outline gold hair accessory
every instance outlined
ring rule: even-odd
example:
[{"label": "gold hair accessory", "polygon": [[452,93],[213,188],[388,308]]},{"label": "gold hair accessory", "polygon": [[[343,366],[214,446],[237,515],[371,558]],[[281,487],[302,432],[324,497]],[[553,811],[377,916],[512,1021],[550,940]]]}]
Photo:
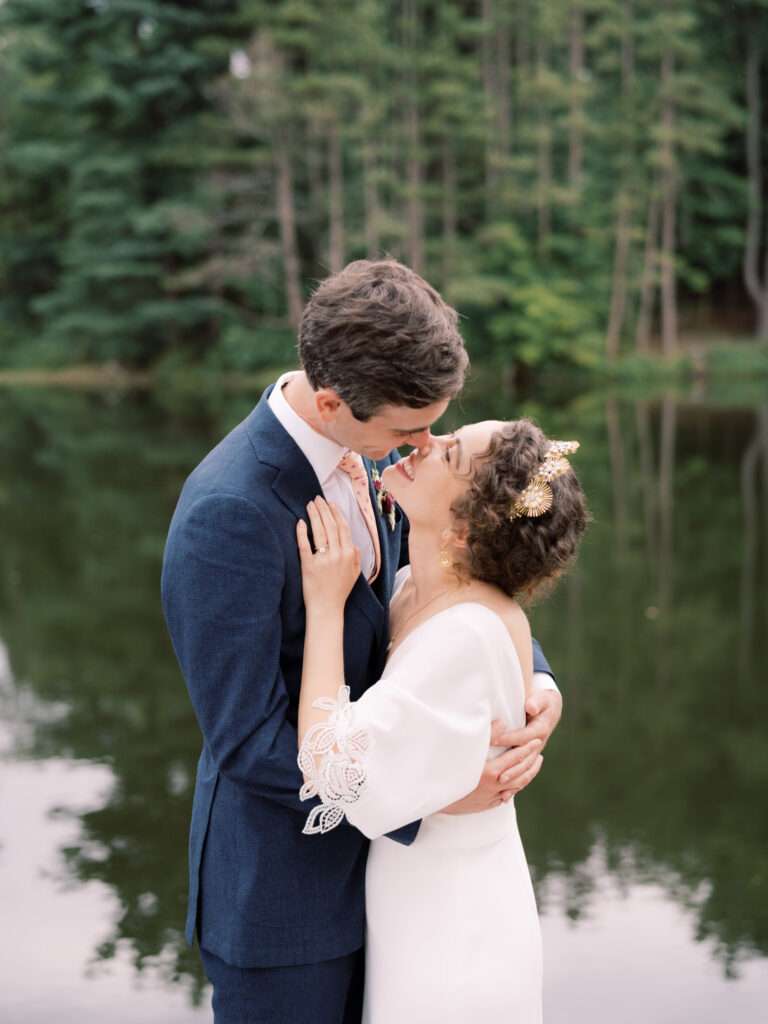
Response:
[{"label": "gold hair accessory", "polygon": [[551,441],[545,456],[538,469],[512,507],[509,517],[512,521],[521,516],[538,517],[551,510],[553,502],[553,494],[550,482],[568,472],[572,468],[566,456],[577,451],[580,445],[578,441]]}]

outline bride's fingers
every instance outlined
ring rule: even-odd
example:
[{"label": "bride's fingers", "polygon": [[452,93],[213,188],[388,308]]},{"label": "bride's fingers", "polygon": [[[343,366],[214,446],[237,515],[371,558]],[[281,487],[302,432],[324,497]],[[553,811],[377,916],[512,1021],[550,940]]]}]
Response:
[{"label": "bride's fingers", "polygon": [[488,768],[495,773],[496,778],[500,778],[511,770],[519,769],[520,764],[541,752],[542,744],[540,740],[536,739],[507,751],[488,762]]},{"label": "bride's fingers", "polygon": [[330,503],[330,510],[334,518],[338,531],[340,542],[343,548],[353,546],[351,530],[347,521],[335,503]]},{"label": "bride's fingers", "polygon": [[513,767],[503,772],[499,777],[499,785],[503,788],[516,785],[519,779],[525,774],[541,755],[538,749],[531,752]]},{"label": "bride's fingers", "polygon": [[308,515],[312,532],[312,537],[316,551],[323,549],[328,549],[329,544],[326,530],[315,501],[310,501],[307,506]]},{"label": "bride's fingers", "polygon": [[352,536],[351,530],[347,521],[336,504],[331,501],[330,508],[337,525],[342,550],[346,553],[351,555],[353,559],[353,566],[359,573],[361,562],[361,555],[360,550],[354,543]]},{"label": "bride's fingers", "polygon": [[297,540],[301,562],[305,564],[312,556],[312,549],[310,544],[307,526],[303,519],[297,522]]},{"label": "bride's fingers", "polygon": [[340,545],[339,533],[338,526],[332,512],[324,498],[319,497],[315,499],[315,504],[320,514],[328,542],[329,550],[337,550]]}]

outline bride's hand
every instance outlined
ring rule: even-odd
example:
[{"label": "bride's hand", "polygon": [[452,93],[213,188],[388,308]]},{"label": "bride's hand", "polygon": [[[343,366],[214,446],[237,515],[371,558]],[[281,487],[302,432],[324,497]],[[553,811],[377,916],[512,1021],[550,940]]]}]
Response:
[{"label": "bride's hand", "polygon": [[315,548],[314,554],[311,546],[306,523],[301,519],[297,525],[297,538],[301,564],[304,601],[308,611],[320,609],[327,611],[342,610],[351,591],[360,573],[360,552],[353,543],[349,526],[336,506],[328,504],[321,496],[308,503],[307,509]]}]

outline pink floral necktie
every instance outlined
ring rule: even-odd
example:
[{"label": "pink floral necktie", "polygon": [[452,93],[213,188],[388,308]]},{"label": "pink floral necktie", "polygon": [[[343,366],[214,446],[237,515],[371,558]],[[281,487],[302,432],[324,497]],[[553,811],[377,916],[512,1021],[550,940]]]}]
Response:
[{"label": "pink floral necktie", "polygon": [[381,562],[381,555],[378,531],[375,517],[369,494],[369,480],[360,456],[350,451],[339,461],[338,468],[349,476],[355,497],[369,531],[373,545],[375,557],[374,573],[369,577],[368,583],[372,583],[379,574]]}]

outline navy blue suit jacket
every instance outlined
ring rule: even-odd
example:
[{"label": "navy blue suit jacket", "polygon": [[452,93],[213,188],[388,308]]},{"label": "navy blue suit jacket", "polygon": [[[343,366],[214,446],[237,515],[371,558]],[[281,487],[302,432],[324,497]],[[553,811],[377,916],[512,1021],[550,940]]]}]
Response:
[{"label": "navy blue suit jacket", "polygon": [[[323,836],[302,836],[302,826],[313,803],[298,801],[302,780],[297,765],[297,720],[305,626],[300,567],[295,528],[310,499],[323,492],[310,464],[273,414],[267,400],[271,387],[250,415],[214,448],[187,479],[171,522],[162,572],[162,598],[167,624],[203,736],[203,748],[198,765],[189,845],[190,877],[187,936],[191,942],[197,928],[200,945],[229,963],[250,968],[321,962],[360,949],[364,940],[364,874],[368,841],[347,823]],[[372,587],[360,576],[346,604],[344,643],[345,675],[353,701],[381,676],[388,639],[387,610],[397,567],[407,559],[407,524],[398,508],[394,531],[378,516],[382,568]],[[410,844],[418,832],[418,821],[389,837]],[[395,452],[376,464],[380,470],[398,458]],[[550,671],[537,650],[536,671]]]}]

